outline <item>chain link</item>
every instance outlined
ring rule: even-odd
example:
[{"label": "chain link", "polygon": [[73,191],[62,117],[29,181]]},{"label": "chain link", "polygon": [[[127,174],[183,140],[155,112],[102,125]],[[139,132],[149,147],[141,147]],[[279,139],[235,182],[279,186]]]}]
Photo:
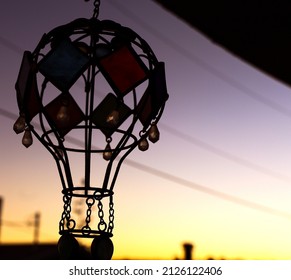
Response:
[{"label": "chain link", "polygon": [[105,221],[104,220],[104,216],[103,205],[101,201],[102,200],[98,200],[98,205],[97,203],[98,211],[98,215],[100,222],[99,220],[98,226],[98,230],[101,231],[105,231],[107,227],[107,225]]},{"label": "chain link", "polygon": [[[64,195],[63,199],[64,203],[63,210],[61,218],[59,225],[60,232],[61,230],[62,232],[65,228],[65,225],[67,229],[74,229],[76,225],[76,222],[72,219],[71,218],[71,200],[72,200],[71,196],[65,195]],[[66,225],[65,223],[66,220]]]},{"label": "chain link", "polygon": [[94,3],[94,12],[93,16],[94,18],[98,18],[99,14],[100,2],[100,0],[95,0]]},{"label": "chain link", "polygon": [[109,219],[108,228],[108,232],[112,233],[114,226],[114,209],[113,196],[110,196],[109,209]]},{"label": "chain link", "polygon": [[86,222],[85,226],[82,227],[82,231],[84,235],[89,235],[91,231],[90,225],[92,210],[92,206],[94,205],[95,201],[95,199],[91,197],[88,197],[86,200],[87,208],[88,206],[86,213],[86,217],[85,222]]},{"label": "chain link", "polygon": [[[107,229],[109,233],[112,233],[114,226],[114,209],[113,196],[110,196],[109,207],[109,217],[108,226],[104,219],[104,213],[103,204],[101,198],[96,195],[95,197],[87,197],[86,202],[87,207],[85,220],[85,224],[82,228],[82,235],[90,235],[92,231],[90,225],[92,214],[92,208],[97,200],[97,207],[99,222],[97,226],[100,232],[105,232]],[[75,220],[71,218],[71,214],[72,208],[71,206],[72,198],[70,195],[64,195],[63,199],[64,203],[61,219],[59,223],[59,227],[60,231],[64,231],[66,229],[70,230],[74,230],[76,226]]]},{"label": "chain link", "polygon": [[[94,3],[94,10],[93,17],[96,18],[98,17],[99,13],[100,4],[100,0],[95,0]],[[85,2],[89,2],[91,0],[85,0]]]}]

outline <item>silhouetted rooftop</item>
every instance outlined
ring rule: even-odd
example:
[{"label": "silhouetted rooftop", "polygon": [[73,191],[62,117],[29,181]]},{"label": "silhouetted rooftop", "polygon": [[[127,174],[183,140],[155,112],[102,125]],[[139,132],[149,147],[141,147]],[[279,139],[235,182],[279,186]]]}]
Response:
[{"label": "silhouetted rooftop", "polygon": [[290,50],[291,44],[290,30],[291,24],[290,12],[291,8],[291,2],[286,0],[270,1],[266,1],[246,0],[242,1],[222,0],[218,1],[206,0],[195,1],[181,0],[154,0],[182,20],[205,35],[214,42],[262,71],[291,86],[290,66],[291,62]]},{"label": "silhouetted rooftop", "polygon": [[[33,244],[27,243],[29,244],[4,244],[0,245],[0,260],[56,260],[60,259],[56,243],[47,243]],[[78,259],[91,259],[89,252],[84,247],[80,246],[80,254]]]}]

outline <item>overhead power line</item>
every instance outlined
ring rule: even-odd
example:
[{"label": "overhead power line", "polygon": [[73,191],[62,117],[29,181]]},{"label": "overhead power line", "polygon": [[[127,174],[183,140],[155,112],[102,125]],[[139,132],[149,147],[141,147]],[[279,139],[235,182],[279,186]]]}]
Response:
[{"label": "overhead power line", "polygon": [[[164,130],[173,135],[183,140],[188,142],[193,145],[197,146],[217,155],[231,161],[250,169],[254,170],[268,176],[290,183],[291,177],[281,173],[276,172],[272,170],[251,162],[245,159],[243,159],[235,155],[229,153],[225,151],[207,143],[206,142],[194,137],[177,130],[167,125],[162,122],[159,122],[159,126]],[[0,107],[0,114],[9,118],[16,121],[17,115],[10,112]],[[68,141],[77,145],[82,145],[82,142],[79,140],[69,136],[66,137]],[[38,123],[33,125],[39,129]]]},{"label": "overhead power line", "polygon": [[[195,183],[179,177],[163,171],[148,166],[134,161],[129,159],[125,159],[124,164],[125,164],[140,170],[159,177],[184,186],[213,196],[218,198],[232,202],[236,204],[264,212],[270,214],[285,218],[291,219],[291,214],[282,211],[247,200],[221,192],[211,188],[201,185]],[[1,108],[0,109],[0,114],[4,116],[9,118],[16,119],[17,115],[9,112]],[[66,138],[67,142],[72,142],[77,145],[82,145],[82,141],[78,140],[73,137]]]},{"label": "overhead power line", "polygon": [[[146,23],[119,3],[108,1],[113,5],[117,7],[123,14],[133,19],[159,39],[162,40],[172,47],[178,52],[188,58],[190,58],[196,63],[221,79],[254,98],[258,101],[291,118],[291,111],[261,96],[248,88],[222,73],[182,47],[182,46],[171,40]],[[163,129],[176,136],[222,157],[244,166],[252,169],[269,176],[286,181],[290,183],[291,177],[271,170],[226,152],[192,136],[187,135],[168,126],[162,123]],[[23,50],[20,47],[1,36],[0,37],[0,44],[19,54],[23,54]],[[14,115],[6,110],[0,108],[0,113],[12,119],[16,117]]]},{"label": "overhead power line", "polygon": [[169,38],[162,33],[158,31],[158,29],[151,26],[133,13],[118,1],[114,2],[110,0],[107,1],[113,6],[114,6],[127,17],[133,20],[153,35],[159,40],[164,42],[167,46],[172,48],[183,56],[188,60],[190,60],[213,75],[251,98],[284,115],[291,118],[291,110],[288,109],[268,99],[254,91],[248,87],[227,75],[218,70],[214,67],[206,62],[202,59],[194,54],[183,47],[183,44],[179,44],[175,41]]},{"label": "overhead power line", "polygon": [[168,173],[145,165],[131,160],[126,158],[126,163],[131,166],[138,169],[151,174],[170,181],[190,188],[222,199],[234,203],[250,208],[274,215],[286,218],[291,219],[291,214],[286,212],[281,211],[273,208],[256,203],[234,196],[216,190],[202,185],[200,185],[190,181]]},{"label": "overhead power line", "polygon": [[[207,70],[214,75],[220,78],[231,85],[260,102],[273,109],[291,118],[291,111],[267,99],[222,73],[193,54],[189,52],[176,42],[169,39],[161,33],[147,24],[138,17],[123,6],[118,3],[109,1],[112,5],[116,6],[119,10],[127,16],[133,19],[159,39],[164,41],[168,45],[172,46],[175,50]],[[284,181],[290,182],[291,177],[271,170],[253,163],[249,161],[228,153],[198,139],[173,129],[162,123],[163,128],[170,133],[178,137],[218,155],[251,169],[255,170],[266,175],[271,176]],[[1,36],[0,37],[0,44],[19,54],[23,54],[23,50],[15,44]],[[7,111],[0,108],[1,115],[6,115],[13,119],[14,115]]]},{"label": "overhead power line", "polygon": [[236,163],[245,167],[275,178],[281,180],[285,181],[289,183],[291,182],[291,177],[281,173],[276,172],[272,170],[251,162],[250,161],[229,153],[212,145],[205,142],[197,138],[184,133],[180,131],[161,122],[160,121],[159,125],[162,129],[175,136],[188,142],[206,150],[219,156]]},{"label": "overhead power line", "polygon": [[[291,118],[291,110],[288,109],[262,96],[251,89],[242,84],[213,67],[209,64],[186,49],[182,47],[182,45],[178,44],[174,41],[168,38],[162,33],[157,31],[157,29],[152,27],[142,20],[137,16],[119,3],[108,0],[109,3],[114,6],[118,9],[126,16],[132,19],[155,36],[159,40],[163,41],[166,45],[172,47],[176,51],[189,60],[190,60],[213,75],[217,77],[226,83],[230,85],[246,95],[272,109],[286,116]],[[23,50],[18,46],[0,35],[0,44],[13,51],[21,55],[23,54]]]},{"label": "overhead power line", "polygon": [[0,44],[13,51],[19,54],[22,54],[23,52],[23,50],[18,46],[10,41],[6,39],[0,35]]},{"label": "overhead power line", "polygon": [[[234,87],[252,98],[281,113],[291,118],[291,111],[267,99],[216,69],[175,42],[169,39],[161,33],[147,24],[119,3],[114,2],[114,4],[109,0],[111,4],[116,6],[120,11],[137,22],[155,36],[170,46],[182,55],[191,60],[198,65],[230,85]],[[275,215],[291,219],[291,214],[265,206],[246,200],[200,185],[194,183],[154,168],[126,159],[124,163],[146,172],[199,191],[251,208]],[[258,171],[275,177],[279,179],[290,180],[290,177],[277,173],[225,152],[200,140],[169,128],[169,127],[162,123],[163,128],[169,132],[192,143],[230,160],[234,161],[247,167],[252,168]],[[24,51],[15,44],[0,36],[0,44],[21,55]],[[15,120],[18,116],[2,108],[0,108],[0,114],[11,119]],[[72,141],[76,144],[81,144],[79,140],[72,138],[67,138],[68,141]]]},{"label": "overhead power line", "polygon": [[[119,10],[127,16],[133,19],[159,39],[165,42],[187,58],[191,58],[196,63],[207,70],[214,75],[220,78],[231,85],[260,102],[285,115],[291,118],[291,111],[265,98],[229,77],[222,73],[182,47],[182,46],[171,40],[166,37],[161,33],[147,24],[138,17],[123,6],[115,2],[110,4],[116,6]],[[266,175],[271,176],[284,181],[290,182],[291,177],[271,170],[253,163],[249,161],[228,153],[213,146],[205,142],[176,130],[162,123],[163,129],[178,137],[220,156],[244,166],[250,168]],[[22,54],[23,50],[15,44],[1,36],[0,37],[0,44],[1,44],[17,53]],[[0,108],[1,115],[6,115],[13,119],[14,115],[7,111]]]}]

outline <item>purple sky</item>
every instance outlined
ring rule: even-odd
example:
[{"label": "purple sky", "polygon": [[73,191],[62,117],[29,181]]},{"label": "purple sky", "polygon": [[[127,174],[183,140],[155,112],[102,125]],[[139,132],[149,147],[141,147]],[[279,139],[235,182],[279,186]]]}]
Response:
[{"label": "purple sky", "polygon": [[[204,259],[209,256],[231,258],[255,258],[290,259],[291,205],[291,179],[290,168],[291,164],[290,89],[253,68],[227,52],[151,1],[119,0],[101,1],[99,18],[114,20],[134,30],[149,43],[159,60],[166,62],[167,87],[170,97],[159,126],[161,134],[160,140],[145,153],[133,152],[123,166],[116,186],[115,199],[116,222],[113,241],[116,245],[115,257],[144,258],[168,258],[181,257],[181,243],[187,241],[195,243],[195,257]],[[28,150],[21,145],[21,136],[16,135],[12,129],[14,121],[6,113],[18,114],[14,87],[24,50],[33,50],[43,34],[58,26],[69,22],[76,18],[92,16],[92,3],[79,0],[49,1],[6,1],[0,11],[0,58],[1,100],[0,104],[1,152],[1,171],[0,194],[4,199],[2,242],[32,241],[33,230],[26,226],[19,229],[9,226],[9,222],[25,223],[33,217],[35,211],[41,211],[41,241],[58,240],[58,223],[62,207],[60,183],[54,161],[47,152],[37,141]],[[158,170],[158,176],[131,165],[132,160]],[[164,178],[165,173],[173,177]]]}]

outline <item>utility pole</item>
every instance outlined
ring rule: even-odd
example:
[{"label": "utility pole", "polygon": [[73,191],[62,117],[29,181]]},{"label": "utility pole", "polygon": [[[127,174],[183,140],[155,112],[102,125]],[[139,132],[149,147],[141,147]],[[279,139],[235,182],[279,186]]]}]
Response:
[{"label": "utility pole", "polygon": [[183,244],[184,252],[184,259],[187,260],[192,260],[192,253],[193,245],[190,243],[185,243]]},{"label": "utility pole", "polygon": [[39,242],[39,235],[40,219],[40,213],[38,212],[35,213],[34,226],[34,243],[36,246]]},{"label": "utility pole", "polygon": [[1,237],[2,223],[2,219],[3,205],[3,199],[0,195],[0,244],[1,242]]}]

